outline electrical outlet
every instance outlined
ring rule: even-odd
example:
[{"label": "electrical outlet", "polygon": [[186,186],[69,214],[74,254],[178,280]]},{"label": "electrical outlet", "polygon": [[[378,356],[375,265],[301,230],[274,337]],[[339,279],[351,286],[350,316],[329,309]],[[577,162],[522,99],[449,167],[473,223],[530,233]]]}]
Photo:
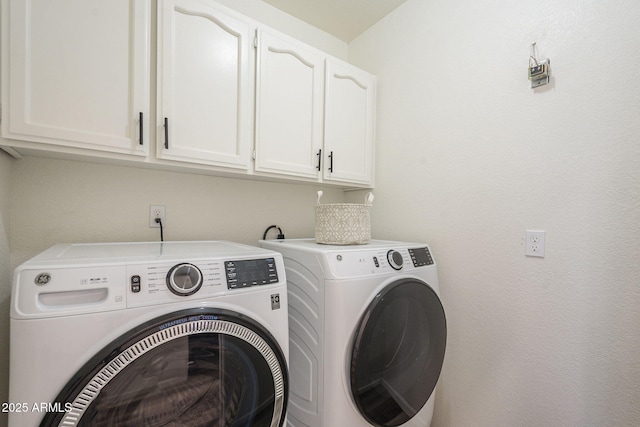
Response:
[{"label": "electrical outlet", "polygon": [[163,228],[167,227],[166,216],[166,207],[161,205],[151,205],[149,211],[149,228],[160,228],[160,224],[156,222],[156,218],[159,218],[161,220]]},{"label": "electrical outlet", "polygon": [[526,256],[539,257],[544,257],[545,251],[545,231],[541,230],[526,230],[525,253]]}]

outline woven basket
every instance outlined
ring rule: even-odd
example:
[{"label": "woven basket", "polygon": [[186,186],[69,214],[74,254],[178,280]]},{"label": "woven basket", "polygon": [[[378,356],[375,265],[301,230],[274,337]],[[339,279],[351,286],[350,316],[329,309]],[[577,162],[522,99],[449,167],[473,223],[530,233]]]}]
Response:
[{"label": "woven basket", "polygon": [[371,238],[370,225],[370,209],[372,205],[373,197],[373,193],[368,193],[363,204],[348,203],[326,204],[321,204],[320,201],[323,192],[318,190],[317,203],[315,210],[315,239],[317,243],[335,245],[353,245],[369,243]]}]

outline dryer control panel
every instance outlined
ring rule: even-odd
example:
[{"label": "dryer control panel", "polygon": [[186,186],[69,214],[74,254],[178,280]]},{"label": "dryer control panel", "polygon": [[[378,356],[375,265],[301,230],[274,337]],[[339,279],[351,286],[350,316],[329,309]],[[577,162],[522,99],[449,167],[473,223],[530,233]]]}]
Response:
[{"label": "dryer control panel", "polygon": [[345,278],[376,274],[390,273],[404,271],[409,271],[421,268],[428,268],[436,265],[428,246],[417,246],[415,247],[403,247],[357,250],[350,248],[348,250],[331,252],[327,257],[331,270],[336,278]]},{"label": "dryer control panel", "polygon": [[425,266],[434,264],[434,262],[428,247],[422,247],[420,248],[414,248],[416,249],[409,248],[408,251],[414,266],[417,267]]}]

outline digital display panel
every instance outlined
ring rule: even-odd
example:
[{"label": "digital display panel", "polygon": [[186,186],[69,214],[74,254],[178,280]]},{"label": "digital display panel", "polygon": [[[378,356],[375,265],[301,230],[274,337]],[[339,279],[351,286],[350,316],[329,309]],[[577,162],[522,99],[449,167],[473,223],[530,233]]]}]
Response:
[{"label": "digital display panel", "polygon": [[409,249],[409,253],[411,257],[414,267],[418,267],[423,266],[435,264],[434,263],[433,259],[427,247],[422,248]]},{"label": "digital display panel", "polygon": [[229,289],[242,288],[269,284],[278,282],[278,276],[274,258],[266,258],[264,259],[225,261],[225,268],[227,279],[227,284]]}]

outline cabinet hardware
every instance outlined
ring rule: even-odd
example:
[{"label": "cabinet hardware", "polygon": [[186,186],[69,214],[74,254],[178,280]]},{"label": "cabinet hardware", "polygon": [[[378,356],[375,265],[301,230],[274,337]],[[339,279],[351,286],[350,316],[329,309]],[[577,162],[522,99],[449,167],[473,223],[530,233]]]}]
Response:
[{"label": "cabinet hardware", "polygon": [[168,122],[168,118],[165,117],[164,120],[164,130],[165,138],[164,145],[165,149],[168,149],[169,147],[169,139]]},{"label": "cabinet hardware", "polygon": [[321,170],[321,162],[322,156],[321,158],[322,150],[323,149],[319,149],[318,154],[317,152],[318,161],[316,169],[319,171]]},{"label": "cabinet hardware", "polygon": [[139,145],[143,145],[143,112],[139,112]]},{"label": "cabinet hardware", "polygon": [[329,169],[328,169],[330,173],[333,173],[333,151],[331,151],[329,155],[330,163]]}]

